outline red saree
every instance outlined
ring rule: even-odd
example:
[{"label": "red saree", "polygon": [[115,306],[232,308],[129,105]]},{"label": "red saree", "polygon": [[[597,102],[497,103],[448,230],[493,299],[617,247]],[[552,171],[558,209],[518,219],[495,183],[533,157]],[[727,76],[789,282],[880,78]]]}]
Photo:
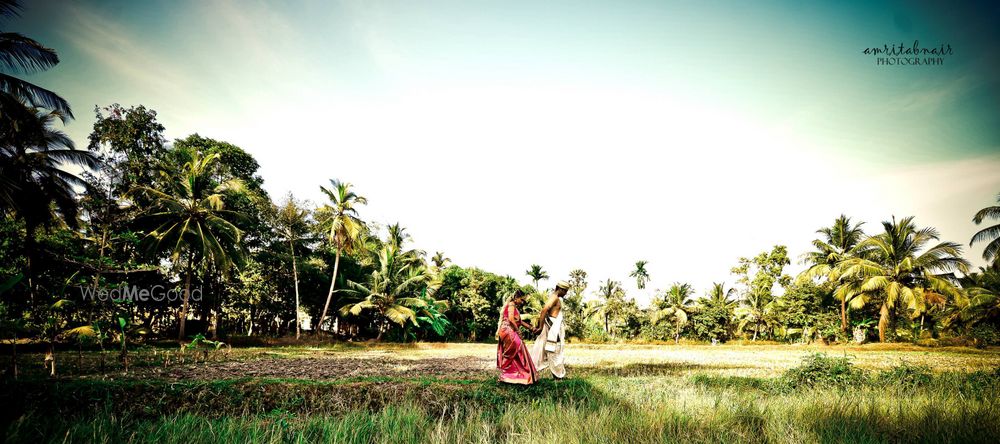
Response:
[{"label": "red saree", "polygon": [[[497,367],[501,373],[499,378],[501,382],[530,385],[537,381],[537,371],[526,347],[518,333],[517,326],[520,322],[520,314],[509,302],[502,311],[502,315],[497,354]],[[514,313],[508,313],[509,308]],[[515,318],[513,323],[511,317]]]}]

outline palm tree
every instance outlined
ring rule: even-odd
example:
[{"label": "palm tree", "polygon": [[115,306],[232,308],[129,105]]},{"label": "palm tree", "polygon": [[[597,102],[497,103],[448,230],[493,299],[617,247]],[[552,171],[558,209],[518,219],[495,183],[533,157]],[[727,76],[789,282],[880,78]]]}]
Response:
[{"label": "palm tree", "polygon": [[[58,54],[52,49],[48,48],[36,41],[18,33],[0,32],[0,94],[7,96],[2,102],[2,114],[8,113],[6,106],[15,98],[26,103],[31,107],[43,108],[57,112],[56,116],[64,122],[74,117],[67,101],[53,92],[13,76],[12,74],[31,74],[49,69],[59,63]],[[17,17],[21,9],[20,2],[15,0],[0,0],[0,17],[5,18]]]},{"label": "palm tree", "polygon": [[919,313],[923,308],[924,301],[939,297],[950,297],[954,300],[963,297],[950,279],[950,273],[955,270],[967,272],[970,263],[961,257],[961,245],[951,242],[940,242],[924,251],[929,242],[940,240],[938,231],[930,227],[918,229],[913,222],[913,217],[907,217],[897,222],[894,216],[892,221],[883,221],[884,232],[867,238],[858,245],[859,256],[843,261],[841,274],[849,279],[857,278],[860,283],[858,288],[866,298],[881,300],[880,317],[878,325],[880,341],[884,342],[891,315],[897,303],[903,302],[912,310]]},{"label": "palm tree", "polygon": [[962,279],[962,286],[968,290],[969,301],[961,309],[961,317],[970,324],[974,324],[989,319],[1000,317],[1000,269],[980,267],[979,272],[969,274]]},{"label": "palm tree", "polygon": [[140,194],[151,200],[150,204],[142,216],[155,223],[156,228],[148,232],[144,240],[150,252],[168,252],[171,260],[177,262],[183,254],[186,264],[185,291],[183,295],[179,323],[178,340],[185,339],[185,323],[188,312],[192,277],[196,265],[207,259],[221,270],[226,270],[232,265],[241,263],[243,258],[242,233],[233,222],[246,218],[241,214],[224,208],[224,195],[244,190],[242,182],[234,179],[220,183],[213,178],[218,167],[219,154],[212,154],[204,157],[192,152],[191,159],[179,167],[178,171],[158,170],[162,182],[154,186],[137,186],[129,194]]},{"label": "palm tree", "polygon": [[[365,283],[349,281],[347,289],[341,290],[348,295],[349,302],[340,308],[340,314],[344,316],[351,315],[359,315],[366,310],[374,310],[381,320],[377,340],[380,340],[383,334],[388,328],[390,322],[401,326],[410,321],[414,326],[418,326],[418,313],[429,307],[429,301],[425,298],[431,276],[424,266],[407,260],[397,246],[387,242],[378,253],[377,267],[371,273]],[[443,309],[447,306],[442,301],[433,301],[434,307]]]},{"label": "palm tree", "polygon": [[445,257],[443,252],[437,251],[432,258],[431,261],[434,265],[434,267],[439,269],[443,267],[452,260],[447,257]]},{"label": "palm tree", "polygon": [[396,247],[397,249],[402,250],[404,245],[407,241],[411,240],[411,236],[407,233],[405,228],[398,223],[388,226],[388,238],[387,243]]},{"label": "palm tree", "polygon": [[635,263],[635,269],[631,272],[629,276],[636,279],[637,286],[640,290],[645,288],[646,284],[650,279],[650,277],[645,267],[649,261],[641,260]]},{"label": "palm tree", "polygon": [[625,293],[620,282],[614,281],[609,278],[599,286],[597,293],[604,302],[591,305],[588,309],[587,317],[600,317],[603,321],[605,333],[611,334],[610,323],[611,319],[620,315],[624,307],[625,302],[624,299]]},{"label": "palm tree", "polygon": [[329,214],[324,224],[329,225],[329,238],[334,244],[336,251],[336,256],[330,286],[321,316],[317,325],[317,332],[323,326],[334,291],[341,255],[346,250],[352,250],[364,229],[364,225],[357,215],[357,206],[367,204],[367,199],[351,191],[352,185],[335,179],[330,179],[331,188],[320,187],[322,192],[327,195],[331,203],[325,207]]},{"label": "palm tree", "polygon": [[[987,227],[977,232],[970,241],[970,246],[978,242],[988,242],[983,254],[983,258],[995,268],[1000,268],[1000,261],[997,261],[997,257],[1000,256],[1000,223]],[[994,205],[982,209],[977,212],[973,219],[974,223],[978,225],[988,218],[993,219],[1000,219],[1000,205]],[[1000,193],[997,197],[997,202],[1000,203]]]},{"label": "palm tree", "polygon": [[724,330],[727,337],[730,335],[730,322],[739,303],[737,299],[737,290],[733,288],[726,289],[724,283],[714,283],[705,298],[702,299],[698,302],[703,310],[708,310],[719,309],[723,314],[722,319],[718,320]]},{"label": "palm tree", "polygon": [[800,280],[820,278],[825,279],[830,283],[839,287],[839,291],[835,291],[835,295],[841,302],[840,310],[842,331],[846,332],[848,328],[848,302],[859,293],[850,290],[856,288],[855,283],[845,281],[840,274],[838,265],[850,258],[856,256],[856,248],[865,235],[862,229],[863,221],[852,225],[850,218],[845,215],[840,215],[834,222],[833,226],[821,228],[816,232],[823,235],[823,239],[813,239],[813,244],[816,250],[803,255],[802,263],[810,266],[798,276]]},{"label": "palm tree", "polygon": [[665,319],[672,318],[675,324],[675,344],[679,342],[681,331],[683,327],[688,321],[688,313],[694,309],[693,288],[688,284],[675,282],[664,294],[660,300],[653,302],[656,309],[652,315],[652,323],[656,324]]},{"label": "palm tree", "polygon": [[581,269],[574,269],[569,272],[571,290],[575,296],[579,297],[583,294],[587,287],[587,272]]},{"label": "palm tree", "polygon": [[713,306],[735,308],[738,303],[736,299],[736,288],[725,289],[725,283],[713,283],[713,285],[707,296],[702,303],[707,306]]},{"label": "palm tree", "polygon": [[526,272],[527,275],[532,278],[536,292],[538,291],[538,284],[540,280],[544,280],[549,278],[549,275],[543,270],[542,266],[536,264],[532,264]]},{"label": "palm tree", "polygon": [[0,94],[0,182],[0,215],[11,215],[22,220],[25,225],[25,240],[26,274],[30,295],[34,294],[32,269],[37,252],[35,244],[35,234],[38,228],[47,227],[60,220],[72,227],[76,227],[78,207],[77,189],[86,189],[87,182],[69,169],[93,169],[98,167],[98,160],[90,151],[76,150],[72,141],[66,134],[51,127],[60,114],[56,111],[48,111],[26,105],[6,94]]},{"label": "palm tree", "polygon": [[300,305],[299,282],[295,252],[297,243],[304,238],[309,229],[308,211],[289,193],[282,204],[275,209],[276,215],[275,219],[277,231],[284,239],[288,243],[291,259],[293,275],[295,298],[296,339],[300,339]]},{"label": "palm tree", "polygon": [[766,329],[773,322],[772,312],[774,304],[774,299],[770,292],[751,290],[736,308],[734,313],[739,320],[738,329],[741,332],[745,330],[747,326],[752,326],[754,330],[752,341],[756,340],[762,331]]}]

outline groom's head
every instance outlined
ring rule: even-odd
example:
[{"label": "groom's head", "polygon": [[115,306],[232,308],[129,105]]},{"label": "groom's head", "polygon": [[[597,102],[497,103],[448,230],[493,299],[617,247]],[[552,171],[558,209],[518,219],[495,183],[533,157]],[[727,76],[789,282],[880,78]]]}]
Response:
[{"label": "groom's head", "polygon": [[561,281],[556,284],[555,291],[556,295],[561,298],[565,296],[568,293],[570,286],[566,281]]}]

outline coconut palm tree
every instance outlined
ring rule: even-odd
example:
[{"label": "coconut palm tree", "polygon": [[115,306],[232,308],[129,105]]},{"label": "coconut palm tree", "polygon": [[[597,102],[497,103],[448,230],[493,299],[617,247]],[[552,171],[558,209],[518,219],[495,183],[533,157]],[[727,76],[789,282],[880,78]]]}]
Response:
[{"label": "coconut palm tree", "polygon": [[736,299],[736,288],[725,289],[725,283],[714,283],[706,298],[701,302],[707,306],[713,306],[734,308],[738,305],[738,301]]},{"label": "coconut palm tree", "polygon": [[802,263],[810,266],[798,276],[800,281],[820,278],[837,287],[840,291],[835,291],[835,295],[841,302],[840,310],[842,331],[846,332],[848,328],[848,305],[853,297],[858,296],[856,282],[850,282],[843,279],[838,266],[846,260],[856,256],[856,248],[865,235],[862,229],[863,221],[853,225],[850,218],[844,214],[836,219],[831,227],[825,227],[816,231],[824,237],[813,240],[814,250],[803,255]]},{"label": "coconut palm tree", "polygon": [[[376,268],[368,277],[366,282],[348,281],[347,289],[339,290],[347,295],[348,303],[339,308],[342,316],[352,315],[356,316],[367,310],[374,310],[381,321],[377,338],[379,341],[391,322],[401,326],[408,322],[418,326],[418,314],[430,306],[426,296],[431,275],[423,265],[407,260],[397,246],[387,242],[379,251]],[[433,301],[433,305],[437,308],[443,309],[442,301]]]},{"label": "coconut palm tree", "polygon": [[629,276],[636,279],[637,287],[640,290],[645,288],[646,284],[650,279],[648,272],[645,267],[649,262],[644,260],[640,260],[635,263],[635,267]]},{"label": "coconut palm tree", "polygon": [[442,268],[449,263],[451,259],[445,256],[443,252],[437,251],[432,258],[431,261],[433,263],[434,267],[439,269]]},{"label": "coconut palm tree", "polygon": [[[1000,263],[997,259],[1000,254],[1000,223],[984,228],[976,233],[970,241],[970,246],[978,242],[986,242],[987,244],[983,253],[983,258],[995,268],[1000,269]],[[994,205],[978,210],[972,221],[978,225],[987,219],[996,219],[1000,220],[1000,205]],[[998,204],[1000,204],[1000,194],[998,194],[997,199]]]},{"label": "coconut palm tree", "polygon": [[300,314],[299,278],[295,252],[297,245],[310,231],[309,212],[289,193],[282,204],[275,208],[275,223],[277,231],[288,244],[291,258],[295,297],[296,340],[300,338],[300,327],[301,323]]},{"label": "coconut palm tree", "polygon": [[98,159],[90,151],[76,150],[72,141],[66,134],[53,128],[54,121],[59,119],[59,112],[33,108],[6,94],[0,94],[0,176],[0,215],[10,215],[21,220],[25,225],[25,256],[27,260],[26,274],[29,294],[34,295],[33,267],[38,249],[35,244],[36,231],[60,221],[71,227],[76,227],[78,207],[77,189],[86,189],[87,182],[71,170],[94,169],[98,167]]},{"label": "coconut palm tree", "polygon": [[[59,63],[59,58],[55,51],[30,38],[18,33],[0,31],[0,94],[8,96],[8,100],[4,100],[0,107],[6,107],[10,102],[11,97],[27,103],[32,108],[43,108],[57,112],[56,116],[65,122],[73,117],[71,109],[67,101],[55,93],[14,76],[13,74],[31,74],[49,69]],[[19,1],[9,0],[0,0],[0,17],[9,19],[18,16],[22,8]],[[1,113],[6,114],[9,110],[3,109]]]},{"label": "coconut palm tree", "polygon": [[597,301],[593,304],[589,304],[586,314],[588,318],[598,317],[603,321],[605,333],[611,335],[610,321],[619,316],[623,312],[625,301],[624,302],[625,293],[620,282],[609,279],[599,285],[597,295],[603,301]]},{"label": "coconut palm tree", "polygon": [[750,290],[740,302],[739,306],[733,311],[738,321],[737,328],[739,332],[743,332],[748,327],[752,327],[754,331],[751,341],[755,341],[761,333],[765,331],[772,325],[774,320],[772,314],[774,306],[774,299],[770,292]]},{"label": "coconut palm tree", "polygon": [[952,282],[950,273],[957,270],[967,274],[969,262],[961,257],[961,245],[951,242],[940,242],[929,248],[924,247],[940,238],[936,229],[930,227],[918,229],[913,222],[913,217],[907,217],[897,222],[894,216],[891,221],[883,221],[884,232],[867,238],[858,245],[859,255],[843,261],[841,274],[850,280],[856,278],[859,282],[858,289],[870,300],[880,300],[880,317],[878,325],[880,341],[884,342],[892,313],[898,303],[907,304],[908,308],[918,313],[923,309],[923,304],[940,296],[956,300],[962,298],[961,292]]},{"label": "coconut palm tree", "polygon": [[1000,318],[1000,269],[980,267],[979,272],[971,273],[961,279],[962,286],[967,290],[969,299],[967,304],[960,308],[960,316],[969,324],[975,324],[984,320]]},{"label": "coconut palm tree", "polygon": [[323,223],[328,226],[329,238],[333,243],[336,250],[336,256],[330,286],[324,307],[317,326],[317,332],[323,326],[334,291],[341,255],[346,251],[353,250],[358,240],[366,229],[364,225],[357,215],[357,206],[367,204],[367,199],[353,192],[351,184],[334,179],[330,179],[331,188],[320,187],[322,192],[329,198],[330,204],[326,205],[327,217]]},{"label": "coconut palm tree", "polygon": [[539,281],[544,280],[549,278],[549,275],[543,270],[542,266],[536,264],[532,264],[526,272],[527,275],[532,278],[536,292],[539,290],[538,285]]},{"label": "coconut palm tree", "polygon": [[402,251],[405,243],[411,240],[411,236],[407,233],[405,228],[398,223],[389,225],[387,229],[388,233],[388,238],[387,243],[394,246],[398,249]]},{"label": "coconut palm tree", "polygon": [[185,325],[188,312],[192,278],[195,267],[203,261],[208,260],[219,270],[227,270],[231,265],[243,263],[242,232],[234,223],[245,218],[244,214],[224,209],[224,199],[227,194],[243,192],[243,183],[235,179],[219,182],[215,179],[219,158],[218,153],[202,157],[196,153],[191,153],[190,160],[173,170],[171,166],[165,164],[159,171],[159,183],[155,186],[137,186],[129,193],[130,197],[138,194],[148,199],[150,203],[143,213],[142,218],[154,224],[155,228],[147,233],[144,241],[149,252],[167,252],[171,261],[178,262],[183,255],[186,266],[185,289],[182,299],[182,307],[179,317],[178,340],[185,339]]},{"label": "coconut palm tree", "polygon": [[695,306],[693,297],[694,291],[690,284],[676,282],[663,294],[662,298],[654,302],[655,311],[652,312],[651,320],[653,324],[657,324],[665,319],[670,319],[674,322],[675,330],[675,344],[679,342],[681,331],[683,327],[688,321],[688,316]]}]

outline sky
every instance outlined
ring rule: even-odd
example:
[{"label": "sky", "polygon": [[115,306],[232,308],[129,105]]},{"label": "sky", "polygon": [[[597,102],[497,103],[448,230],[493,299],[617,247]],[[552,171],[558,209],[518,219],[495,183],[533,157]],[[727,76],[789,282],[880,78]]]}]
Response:
[{"label": "sky", "polygon": [[[94,106],[141,104],[156,110],[170,140],[196,133],[235,144],[257,157],[267,190],[276,200],[287,193],[322,204],[319,187],[335,177],[353,184],[370,201],[359,213],[363,219],[404,225],[419,249],[442,252],[460,266],[476,266],[530,283],[525,271],[535,262],[549,271],[548,287],[577,267],[588,271],[591,292],[605,279],[619,280],[641,304],[675,281],[691,283],[701,295],[715,282],[736,282],[730,270],[741,256],[753,256],[778,244],[789,246],[791,275],[804,268],[798,261],[819,229],[846,213],[874,235],[890,217],[915,216],[917,225],[937,227],[943,239],[967,244],[977,229],[971,217],[1000,194],[1000,65],[1000,3],[968,3],[958,6],[921,2],[706,2],[228,1],[37,1],[28,2],[22,17],[2,23],[4,30],[24,33],[59,51],[60,65],[26,79],[60,93],[72,104],[76,118],[63,129],[83,148],[94,121]],[[938,66],[882,66],[865,48],[915,44],[928,49],[950,44],[953,50]],[[652,282],[642,292],[628,275],[637,260],[647,260]],[[966,257],[981,266],[982,245],[966,249]]]}]

